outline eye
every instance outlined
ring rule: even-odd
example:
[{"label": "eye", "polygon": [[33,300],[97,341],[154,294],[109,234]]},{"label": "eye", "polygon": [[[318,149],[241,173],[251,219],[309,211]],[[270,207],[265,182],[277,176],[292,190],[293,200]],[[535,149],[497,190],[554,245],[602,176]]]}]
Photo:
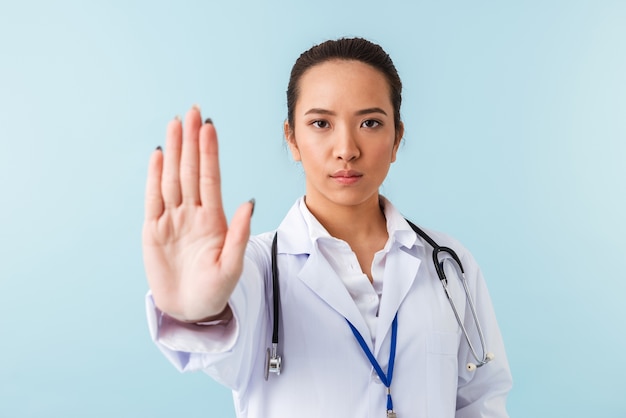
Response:
[{"label": "eye", "polygon": [[381,125],[381,124],[379,121],[371,119],[369,119],[362,122],[361,127],[368,128],[370,129],[375,128]]},{"label": "eye", "polygon": [[311,125],[317,128],[324,129],[329,127],[329,123],[327,121],[323,120],[316,120],[312,122],[311,121]]}]

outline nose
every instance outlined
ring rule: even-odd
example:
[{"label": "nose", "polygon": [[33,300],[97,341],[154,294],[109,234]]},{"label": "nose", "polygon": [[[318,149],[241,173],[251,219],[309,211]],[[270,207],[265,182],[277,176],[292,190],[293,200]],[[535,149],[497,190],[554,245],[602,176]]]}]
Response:
[{"label": "nose", "polygon": [[336,131],[336,137],[334,143],[334,157],[346,161],[351,161],[357,159],[360,155],[360,150],[355,133],[348,128]]}]

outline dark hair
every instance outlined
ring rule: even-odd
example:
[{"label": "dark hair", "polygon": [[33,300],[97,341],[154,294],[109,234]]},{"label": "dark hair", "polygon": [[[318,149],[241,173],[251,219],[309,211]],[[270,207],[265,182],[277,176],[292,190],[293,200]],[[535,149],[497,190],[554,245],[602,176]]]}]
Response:
[{"label": "dark hair", "polygon": [[333,60],[352,60],[361,62],[369,65],[380,71],[385,76],[390,88],[391,102],[394,109],[394,123],[397,132],[401,124],[400,113],[402,84],[396,69],[389,55],[378,45],[362,38],[342,38],[337,40],[329,40],[313,47],[301,54],[292,68],[287,91],[287,103],[288,113],[287,118],[290,128],[294,127],[294,115],[295,107],[299,94],[299,82],[305,72],[316,65]]}]

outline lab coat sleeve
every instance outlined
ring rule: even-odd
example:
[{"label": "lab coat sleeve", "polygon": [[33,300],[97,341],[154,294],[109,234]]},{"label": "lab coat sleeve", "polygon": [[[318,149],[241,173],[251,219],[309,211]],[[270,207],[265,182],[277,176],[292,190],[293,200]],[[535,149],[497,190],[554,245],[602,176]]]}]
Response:
[{"label": "lab coat sleeve", "polygon": [[265,257],[260,256],[257,245],[249,244],[244,261],[244,269],[241,277],[229,300],[229,305],[233,313],[233,318],[229,321],[217,321],[213,324],[205,325],[187,324],[177,321],[162,313],[155,305],[150,292],[146,297],[146,303],[148,322],[151,338],[166,357],[179,371],[184,372],[201,370],[207,373],[220,383],[234,390],[240,390],[246,385],[252,369],[255,358],[252,351],[259,343],[264,327],[260,324],[265,316]]},{"label": "lab coat sleeve", "polygon": [[[470,254],[466,252],[463,257],[462,261],[474,300],[478,318],[482,327],[486,342],[486,348],[495,355],[495,359],[472,372],[465,370],[468,362],[475,362],[467,345],[463,340],[459,354],[459,379],[457,393],[457,407],[456,418],[500,418],[509,417],[506,408],[506,398],[512,386],[512,379],[502,337],[500,332],[490,297],[479,267]],[[481,352],[478,334],[474,326],[471,311],[466,304],[465,317],[465,326],[475,344],[479,356]]]}]

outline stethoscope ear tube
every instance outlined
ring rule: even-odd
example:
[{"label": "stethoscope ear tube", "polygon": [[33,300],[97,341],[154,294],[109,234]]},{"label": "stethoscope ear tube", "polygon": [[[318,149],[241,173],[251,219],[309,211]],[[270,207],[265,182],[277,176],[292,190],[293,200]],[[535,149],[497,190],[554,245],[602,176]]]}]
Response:
[{"label": "stethoscope ear tube", "polygon": [[[440,246],[427,234],[421,229],[411,222],[407,220],[412,229],[430,245],[433,249],[432,255],[433,263],[450,305],[452,309],[458,324],[462,331],[471,353],[477,363],[470,362],[466,365],[466,369],[471,372],[491,361],[495,358],[494,354],[486,351],[486,345],[481,325],[480,325],[471,293],[466,281],[463,267],[461,261],[455,251],[450,248]],[[443,260],[440,261],[440,255],[444,253],[448,254],[455,262],[455,267],[457,270],[457,275],[462,283],[465,291],[466,297],[479,337],[483,355],[479,356],[461,319],[451,295],[448,286],[448,282],[443,267]]]},{"label": "stethoscope ear tube", "polygon": [[438,276],[442,282],[447,281],[445,274],[443,271],[443,263],[439,261],[439,254],[445,253],[452,257],[456,262],[459,268],[462,275],[464,274],[464,270],[461,262],[459,258],[455,252],[450,248],[446,247],[441,247],[434,243],[432,256],[436,271]]},{"label": "stethoscope ear tube", "polygon": [[448,287],[448,284],[443,267],[445,259],[437,264],[442,273],[440,277],[443,286],[448,300],[456,318],[458,324],[462,331],[471,353],[477,363],[470,362],[466,364],[466,369],[471,372],[493,360],[496,356],[492,353],[486,351],[486,345],[484,335],[478,319],[473,299],[463,271],[462,265],[454,252],[450,253],[451,249],[445,249],[445,247],[440,247],[451,256],[456,261],[452,264],[456,271],[456,274],[463,286],[467,302],[469,306],[480,341],[483,356],[479,356],[460,317]]}]

